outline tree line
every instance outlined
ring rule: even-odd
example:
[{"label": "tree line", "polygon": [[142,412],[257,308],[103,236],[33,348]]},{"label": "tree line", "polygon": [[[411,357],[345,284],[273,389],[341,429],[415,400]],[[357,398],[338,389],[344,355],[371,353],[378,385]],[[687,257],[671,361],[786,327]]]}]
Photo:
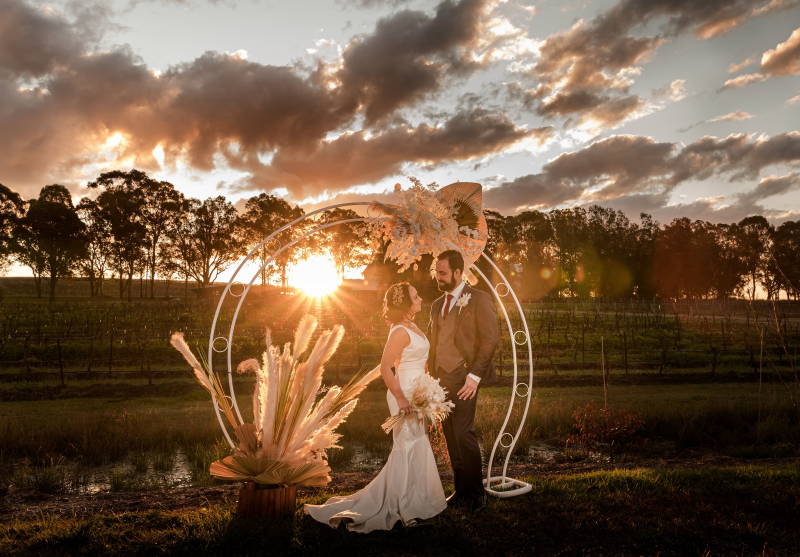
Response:
[{"label": "tree line", "polygon": [[662,226],[648,214],[642,213],[638,222],[631,221],[622,211],[598,206],[552,210],[548,212],[526,211],[510,217],[486,210],[490,233],[487,251],[508,270],[521,296],[526,299],[539,299],[544,297],[661,298],[669,299],[742,297],[753,299],[761,292],[769,299],[777,299],[782,291],[786,297],[797,299],[800,294],[800,221],[787,221],[775,227],[760,215],[749,216],[736,223],[714,223],[682,217]]},{"label": "tree line", "polygon": [[[100,192],[95,198],[83,197],[76,206],[67,188],[57,184],[44,186],[36,199],[24,200],[16,192],[0,184],[0,263],[6,265],[13,260],[29,268],[35,280],[37,295],[41,297],[45,281],[49,298],[54,300],[56,285],[61,278],[78,275],[88,280],[92,296],[104,295],[104,282],[107,277],[118,278],[120,298],[132,296],[134,278],[139,278],[143,293],[153,297],[156,278],[192,280],[200,287],[209,286],[227,269],[274,231],[303,215],[303,209],[280,198],[264,193],[247,199],[243,211],[237,211],[233,204],[220,195],[202,200],[186,197],[169,182],[156,180],[139,170],[117,171],[103,173],[86,187]],[[328,251],[342,274],[346,266],[365,264],[368,252],[368,239],[362,223],[350,223],[329,228],[305,241],[299,241],[271,258],[278,248],[301,237],[308,225],[290,228],[263,245],[256,256],[260,263],[270,262],[260,272],[262,285],[277,276],[286,287],[288,266],[309,252]],[[352,211],[337,209],[320,214],[317,223],[359,216]]]},{"label": "tree line", "polygon": [[[713,223],[680,217],[663,226],[643,212],[638,222],[631,221],[622,211],[594,206],[547,211],[528,211],[508,216],[486,210],[489,233],[486,251],[510,279],[523,300],[549,297],[656,298],[724,298],[739,296],[754,299],[760,290],[769,298],[800,298],[800,221],[787,221],[775,227],[762,216],[752,215],[736,223]],[[169,182],[156,180],[139,170],[105,172],[86,187],[100,192],[92,199],[84,197],[74,206],[68,188],[58,184],[44,186],[36,199],[24,200],[17,193],[0,183],[0,266],[14,260],[31,270],[40,297],[46,280],[48,297],[53,300],[58,279],[75,275],[87,278],[93,296],[103,295],[105,278],[118,278],[119,298],[132,295],[134,277],[139,279],[143,295],[153,296],[156,278],[190,280],[205,287],[273,232],[305,214],[302,208],[265,193],[247,199],[241,212],[222,196],[202,200],[186,197]],[[338,208],[318,214],[314,221],[285,230],[259,249],[256,259],[264,264],[260,278],[262,285],[277,278],[285,288],[288,267],[311,252],[328,252],[340,271],[382,259],[383,250],[372,253],[366,228],[361,222],[338,225],[300,241],[307,227],[359,216],[354,211]],[[294,242],[291,246],[275,254],[278,248]]]}]

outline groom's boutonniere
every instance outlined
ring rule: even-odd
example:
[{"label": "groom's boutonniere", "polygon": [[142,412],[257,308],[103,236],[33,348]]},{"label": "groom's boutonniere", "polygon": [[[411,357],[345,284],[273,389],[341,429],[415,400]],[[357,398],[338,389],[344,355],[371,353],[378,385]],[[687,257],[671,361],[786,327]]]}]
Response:
[{"label": "groom's boutonniere", "polygon": [[467,304],[468,304],[471,298],[471,293],[467,292],[468,293],[464,293],[456,300],[456,305],[459,309],[459,315],[461,311]]}]

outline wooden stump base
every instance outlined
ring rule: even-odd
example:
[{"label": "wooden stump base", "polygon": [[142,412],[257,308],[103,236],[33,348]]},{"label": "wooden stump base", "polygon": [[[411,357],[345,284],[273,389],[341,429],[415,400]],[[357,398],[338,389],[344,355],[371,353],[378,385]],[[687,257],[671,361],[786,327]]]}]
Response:
[{"label": "wooden stump base", "polygon": [[250,481],[244,483],[240,491],[236,514],[238,518],[257,518],[276,519],[289,517],[293,515],[296,509],[296,496],[297,492],[296,485],[272,485],[268,486],[256,484],[255,482]]}]

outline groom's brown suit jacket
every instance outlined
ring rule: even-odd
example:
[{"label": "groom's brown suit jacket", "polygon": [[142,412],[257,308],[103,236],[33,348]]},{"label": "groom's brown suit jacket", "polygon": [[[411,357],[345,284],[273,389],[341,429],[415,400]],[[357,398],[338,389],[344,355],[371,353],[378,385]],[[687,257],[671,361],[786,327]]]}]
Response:
[{"label": "groom's brown suit jacket", "polygon": [[[484,291],[472,288],[469,284],[465,284],[461,295],[470,293],[471,297],[464,307],[453,306],[451,311],[456,313],[455,345],[466,363],[466,374],[472,373],[482,378],[491,378],[493,371],[493,356],[499,337],[496,309],[490,294]],[[436,357],[438,317],[441,313],[445,298],[443,294],[432,303],[430,320],[428,329],[431,346],[428,359],[429,369],[434,376],[439,374],[436,368]]]}]

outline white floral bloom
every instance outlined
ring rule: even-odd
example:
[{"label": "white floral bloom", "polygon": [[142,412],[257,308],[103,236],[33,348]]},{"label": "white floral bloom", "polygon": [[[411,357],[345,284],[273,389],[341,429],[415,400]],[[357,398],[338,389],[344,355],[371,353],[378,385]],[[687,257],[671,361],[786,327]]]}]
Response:
[{"label": "white floral bloom", "polygon": [[466,306],[469,302],[471,298],[471,294],[472,293],[468,292],[467,293],[463,293],[458,299],[456,302],[457,307],[460,309]]}]

